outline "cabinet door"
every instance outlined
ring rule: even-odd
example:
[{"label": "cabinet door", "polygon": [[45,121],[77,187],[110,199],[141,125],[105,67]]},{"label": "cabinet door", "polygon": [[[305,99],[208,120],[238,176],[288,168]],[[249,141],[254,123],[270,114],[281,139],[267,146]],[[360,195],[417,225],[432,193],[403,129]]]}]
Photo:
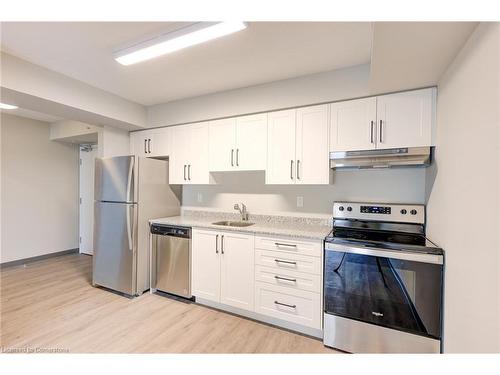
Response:
[{"label": "cabinet door", "polygon": [[185,126],[189,128],[189,141],[188,154],[186,159],[188,167],[187,172],[187,184],[209,184],[209,145],[208,137],[209,135],[207,122],[202,122]]},{"label": "cabinet door", "polygon": [[238,117],[236,120],[236,146],[235,165],[238,170],[265,170],[267,161],[267,113],[254,115]]},{"label": "cabinet door", "polygon": [[374,149],[376,146],[376,123],[377,98],[370,98],[353,100],[331,104],[330,143],[330,151],[350,151]]},{"label": "cabinet door", "polygon": [[268,113],[268,157],[266,173],[266,184],[295,184],[295,165],[296,109]]},{"label": "cabinet door", "polygon": [[254,236],[230,232],[220,232],[221,236],[221,303],[246,310],[253,311],[254,305],[254,281],[255,277],[254,270]]},{"label": "cabinet door", "polygon": [[170,147],[172,143],[171,141],[173,130],[172,128],[163,128],[159,129],[151,134],[150,148],[151,154],[150,152],[149,156],[162,157],[166,157],[170,155],[171,151]]},{"label": "cabinet door", "polygon": [[173,137],[176,141],[172,143],[172,151],[169,157],[169,180],[171,184],[183,184],[187,183],[187,158],[189,154],[190,140],[190,128],[187,126],[177,126],[173,127],[172,132]]},{"label": "cabinet door", "polygon": [[329,177],[330,173],[329,162],[328,131],[328,105],[321,105],[317,106],[307,107],[297,109],[296,144],[296,184],[329,184]]},{"label": "cabinet door", "polygon": [[217,232],[200,230],[195,229],[192,233],[192,294],[197,297],[216,302],[220,302],[220,250],[219,246],[220,236]]},{"label": "cabinet door", "polygon": [[235,162],[236,125],[236,121],[235,117],[230,119],[225,119],[209,122],[209,167],[210,171],[232,171],[236,165]]},{"label": "cabinet door", "polygon": [[430,88],[428,89],[418,90],[381,96],[377,97],[377,148],[381,149],[390,148],[432,146],[432,129],[434,125],[436,88]]},{"label": "cabinet door", "polygon": [[145,157],[149,156],[148,147],[148,140],[150,136],[150,132],[144,132],[140,131],[142,132],[137,132],[131,133],[131,149],[133,154],[138,156]]}]

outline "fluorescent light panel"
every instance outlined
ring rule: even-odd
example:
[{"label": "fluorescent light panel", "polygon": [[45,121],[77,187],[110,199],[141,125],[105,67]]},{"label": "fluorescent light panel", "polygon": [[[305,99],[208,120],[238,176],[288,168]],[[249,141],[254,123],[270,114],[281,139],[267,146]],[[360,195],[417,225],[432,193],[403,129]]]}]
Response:
[{"label": "fluorescent light panel", "polygon": [[115,53],[114,59],[123,65],[129,65],[144,61],[211,40],[242,30],[246,28],[245,22],[199,22],[176,31],[164,34]]},{"label": "fluorescent light panel", "polygon": [[15,109],[19,108],[17,106],[3,103],[0,103],[0,109],[10,110],[11,109]]}]

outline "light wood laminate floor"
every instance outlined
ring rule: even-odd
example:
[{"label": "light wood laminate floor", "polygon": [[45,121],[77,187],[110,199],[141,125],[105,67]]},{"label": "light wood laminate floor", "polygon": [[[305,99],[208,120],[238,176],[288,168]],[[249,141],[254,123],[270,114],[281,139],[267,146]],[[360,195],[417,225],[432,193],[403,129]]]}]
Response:
[{"label": "light wood laminate floor", "polygon": [[86,352],[117,353],[284,353],[337,353],[325,347],[321,341],[271,326],[195,304],[182,302],[161,296],[147,293],[137,298],[129,299],[111,292],[91,286],[91,256],[71,254],[38,261],[22,266],[8,267],[1,270],[1,297],[0,344],[4,351],[9,348],[36,348],[63,349],[71,353]]}]

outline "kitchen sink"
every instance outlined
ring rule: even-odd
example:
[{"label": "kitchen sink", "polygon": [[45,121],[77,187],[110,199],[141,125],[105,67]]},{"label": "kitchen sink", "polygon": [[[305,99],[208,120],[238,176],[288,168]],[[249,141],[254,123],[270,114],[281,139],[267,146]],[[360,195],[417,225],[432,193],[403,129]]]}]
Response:
[{"label": "kitchen sink", "polygon": [[234,227],[247,227],[255,224],[253,223],[241,221],[218,221],[211,224],[216,225],[227,226]]}]

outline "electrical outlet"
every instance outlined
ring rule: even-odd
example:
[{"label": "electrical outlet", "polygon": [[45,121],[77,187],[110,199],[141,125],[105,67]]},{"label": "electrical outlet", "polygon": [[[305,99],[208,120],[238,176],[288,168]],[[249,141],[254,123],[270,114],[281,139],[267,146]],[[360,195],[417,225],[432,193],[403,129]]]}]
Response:
[{"label": "electrical outlet", "polygon": [[297,196],[297,207],[303,207],[303,196]]},{"label": "electrical outlet", "polygon": [[198,203],[202,203],[203,201],[203,197],[202,193],[198,193],[197,195],[197,199]]}]

